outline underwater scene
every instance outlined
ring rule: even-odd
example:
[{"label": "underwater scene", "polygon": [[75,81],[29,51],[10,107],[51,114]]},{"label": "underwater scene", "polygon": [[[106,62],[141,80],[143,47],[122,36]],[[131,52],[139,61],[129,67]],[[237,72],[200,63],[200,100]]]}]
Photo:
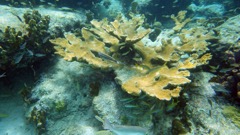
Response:
[{"label": "underwater scene", "polygon": [[0,135],[240,135],[240,0],[0,0]]}]

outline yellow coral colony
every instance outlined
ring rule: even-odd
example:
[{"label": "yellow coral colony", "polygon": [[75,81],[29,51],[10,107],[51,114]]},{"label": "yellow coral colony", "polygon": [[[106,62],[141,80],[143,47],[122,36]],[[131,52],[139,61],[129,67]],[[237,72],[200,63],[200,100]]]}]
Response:
[{"label": "yellow coral colony", "polygon": [[104,49],[104,43],[96,39],[90,32],[85,29],[82,29],[82,33],[83,35],[84,41],[79,38],[78,38],[73,34],[67,34],[66,33],[65,38],[58,38],[50,41],[54,44],[55,44],[56,54],[58,54],[62,56],[65,60],[70,61],[74,60],[86,62],[95,67],[103,68],[104,69],[109,67],[114,64],[104,61],[100,58],[96,57],[95,56],[92,52],[93,51],[100,52],[104,54],[107,52]]},{"label": "yellow coral colony", "polygon": [[[175,45],[169,40],[163,40],[160,47],[157,49],[153,47],[145,46],[141,40],[148,34],[150,33],[150,29],[145,29],[141,27],[144,22],[144,16],[132,16],[132,19],[127,19],[119,16],[112,22],[107,21],[109,20],[104,19],[100,21],[95,20],[91,20],[92,28],[82,28],[82,37],[77,37],[72,34],[66,34],[64,38],[58,38],[50,41],[55,45],[56,53],[62,56],[66,60],[70,61],[74,60],[88,63],[94,67],[102,69],[111,69],[116,71],[120,69],[134,70],[135,74],[131,75],[121,82],[122,89],[133,95],[139,95],[142,91],[153,97],[155,97],[161,100],[169,100],[173,97],[178,97],[183,85],[192,81],[187,78],[191,75],[188,70],[207,63],[211,58],[211,54],[206,53],[208,43],[205,41],[213,37],[207,32],[197,28],[189,30],[182,28],[186,23],[190,21],[189,19],[184,20],[185,16],[185,12],[180,12],[177,17],[173,16],[172,17],[176,22],[177,26],[173,29],[180,32],[177,35],[181,41],[182,45]],[[102,55],[112,58],[119,62],[113,62],[98,56],[93,52],[96,52]],[[187,54],[189,57],[185,59],[180,59],[183,54]],[[141,71],[139,67],[147,67],[147,70]]]},{"label": "yellow coral colony", "polygon": [[185,18],[187,11],[180,11],[177,16],[173,15],[171,15],[171,17],[175,23],[176,26],[174,27],[173,28],[174,31],[179,32],[187,23],[191,21],[191,19],[189,18],[185,19],[187,18]]},{"label": "yellow coral colony", "polygon": [[[138,95],[141,91],[143,91],[147,94],[151,96],[156,97],[159,99],[164,100],[170,100],[172,96],[173,97],[178,97],[181,89],[181,87],[177,85],[180,85],[185,84],[190,82],[190,80],[186,78],[190,75],[190,71],[181,71],[180,72],[178,68],[169,68],[166,66],[161,66],[163,67],[159,67],[153,71],[152,71],[145,75],[141,76],[133,77],[122,85],[122,88],[130,94]],[[165,88],[170,85],[174,86],[178,86],[172,89]]]}]

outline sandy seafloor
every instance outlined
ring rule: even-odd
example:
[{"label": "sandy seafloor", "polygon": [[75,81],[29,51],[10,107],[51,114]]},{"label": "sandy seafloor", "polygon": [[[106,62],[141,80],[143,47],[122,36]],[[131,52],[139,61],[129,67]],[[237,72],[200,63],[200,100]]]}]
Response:
[{"label": "sandy seafloor", "polygon": [[7,117],[0,118],[0,134],[3,135],[33,135],[37,133],[35,128],[31,122],[26,119],[26,112],[28,109],[28,107],[24,102],[20,93],[21,89],[26,83],[28,84],[33,83],[31,75],[29,73],[31,72],[20,72],[17,77],[15,77],[12,81],[11,85],[4,85],[1,81],[0,86],[0,113],[5,115],[6,113]]},{"label": "sandy seafloor", "polygon": [[6,95],[6,97],[1,97],[0,108],[0,112],[8,115],[8,117],[0,119],[0,131],[2,135],[24,135],[24,134],[28,135],[32,135],[36,133],[35,129],[33,128],[32,124],[26,120],[25,116],[25,112],[26,108],[25,109],[24,104],[20,95]]}]

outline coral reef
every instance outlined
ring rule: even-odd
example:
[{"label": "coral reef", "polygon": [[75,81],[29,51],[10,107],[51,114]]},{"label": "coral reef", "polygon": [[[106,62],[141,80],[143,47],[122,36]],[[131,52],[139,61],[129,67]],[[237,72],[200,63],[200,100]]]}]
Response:
[{"label": "coral reef", "polygon": [[[24,28],[22,31],[18,31],[14,28],[10,27],[11,26],[6,27],[3,37],[3,40],[0,46],[1,50],[0,55],[1,58],[0,67],[1,70],[4,70],[15,67],[25,67],[34,62],[40,59],[48,54],[52,52],[52,47],[47,45],[48,39],[49,41],[50,36],[48,32],[48,26],[50,22],[50,17],[48,16],[41,16],[38,11],[34,10],[32,11],[27,12],[23,15],[24,21]],[[20,17],[16,15],[19,19],[20,19]]]},{"label": "coral reef", "polygon": [[196,16],[203,16],[207,18],[214,17],[219,17],[223,16],[225,12],[225,8],[223,4],[216,4],[206,5],[202,5],[198,6],[194,4],[190,4],[192,5],[189,5],[188,9],[194,12]]},{"label": "coral reef", "polygon": [[[81,38],[77,38],[74,34],[66,34],[64,38],[59,38],[50,41],[57,46],[55,46],[56,51],[57,49],[57,53],[64,57],[64,59],[71,61],[75,58],[78,61],[82,61],[86,62],[95,67],[101,68],[103,69],[115,67],[121,63],[125,64],[126,63],[136,63],[135,58],[139,57],[137,53],[137,44],[144,36],[150,32],[150,30],[143,30],[135,31],[138,27],[142,25],[143,21],[143,16],[134,18],[136,19],[129,21],[125,20],[120,17],[109,25],[109,23],[106,19],[99,22],[95,20],[91,21],[91,22],[94,27],[90,29],[82,28],[82,38],[85,40],[81,40]],[[125,22],[119,22],[123,20]],[[109,47],[105,46],[108,45]]]},{"label": "coral reef", "polygon": [[[156,97],[161,100],[169,100],[173,97],[178,97],[181,90],[181,85],[191,82],[187,77],[190,77],[190,72],[186,69],[191,69],[201,65],[207,64],[208,60],[211,59],[211,54],[207,53],[206,54],[208,42],[206,40],[213,38],[212,33],[210,33],[206,30],[202,28],[182,29],[185,24],[191,20],[185,18],[185,13],[187,12],[181,11],[177,17],[171,16],[175,21],[180,23],[181,26],[175,29],[182,32],[177,34],[181,42],[180,45],[174,45],[170,39],[161,41],[161,45],[153,47],[145,46],[141,40],[150,32],[150,29],[146,29],[142,27],[144,20],[144,16],[134,16],[133,14],[131,19],[127,19],[119,15],[114,21],[110,22],[104,18],[102,21],[91,20],[92,28],[82,28],[82,37],[78,38],[72,34],[66,34],[64,38],[58,38],[50,41],[55,45],[56,53],[61,55],[66,60],[70,61],[74,60],[87,63],[96,68],[114,70],[119,77],[118,70],[128,70],[135,73],[127,76],[129,77],[118,81],[124,90],[130,94],[134,95],[138,95],[142,92],[144,92],[151,96]],[[185,55],[184,54],[189,56],[185,59],[181,59],[181,55]]]},{"label": "coral reef", "polygon": [[97,2],[93,5],[92,6],[92,10],[90,11],[93,11],[95,15],[96,16],[102,18],[106,17],[110,19],[110,18],[114,18],[113,19],[119,14],[123,13],[124,11],[124,7],[122,1],[116,0],[102,0],[98,1],[95,1]]},{"label": "coral reef", "polygon": [[17,54],[17,50],[19,50],[20,46],[24,40],[24,38],[22,36],[22,32],[18,31],[17,33],[15,29],[8,26],[5,30],[4,35],[5,42],[9,45],[2,43],[0,47],[1,47],[1,56],[0,54],[1,59],[0,68],[3,70],[8,68],[11,64],[12,63],[19,63],[19,61],[18,59],[14,59],[14,55]]},{"label": "coral reef", "polygon": [[43,49],[46,46],[42,46],[40,45],[46,43],[49,38],[49,34],[48,31],[50,20],[50,16],[41,16],[41,15],[37,10],[33,10],[33,11],[26,12],[23,16],[25,24],[27,24],[26,29],[27,33],[28,33],[27,37],[30,38],[29,41],[33,48],[30,49],[33,49],[38,52],[40,51],[40,47],[43,51],[47,51]]},{"label": "coral reef", "polygon": [[240,15],[236,16],[228,19],[226,22],[219,26],[215,28],[216,34],[217,32],[220,38],[219,43],[209,46],[212,54],[213,54],[213,59],[210,63],[211,67],[211,71],[217,75],[216,77],[211,80],[220,83],[228,90],[229,90],[231,96],[229,99],[240,101],[240,71],[239,64],[240,66],[240,42],[239,40],[240,36],[235,34],[240,32],[238,28],[240,27],[238,21],[240,17]]},{"label": "coral reef", "polygon": [[182,10],[186,10],[186,8],[190,3],[191,5],[191,1],[181,0],[170,0],[166,1],[152,0],[122,0],[122,1],[124,8],[125,14],[127,14],[129,12],[137,13],[146,15],[147,21],[153,23],[153,20],[161,21],[167,21],[165,17],[167,15],[175,14],[176,13]]},{"label": "coral reef", "polygon": [[176,68],[173,68],[169,69],[168,67],[164,66],[159,68],[155,70],[144,76],[141,76],[133,77],[127,81],[128,82],[123,83],[122,88],[130,94],[137,95],[138,95],[143,91],[149,95],[154,97],[154,96],[162,100],[170,100],[172,96],[173,97],[178,97],[181,90],[181,87],[169,88],[170,89],[165,88],[170,85],[179,86],[190,82],[190,80],[185,78],[191,74],[187,71],[177,71],[180,69]]},{"label": "coral reef", "polygon": [[[101,88],[108,89],[113,87],[108,87],[107,81],[103,78],[100,72],[92,69],[89,65],[77,62],[68,62],[62,59],[58,59],[52,63],[55,64],[47,67],[44,73],[36,86],[32,90],[32,98],[36,98],[40,99],[36,102],[31,104],[31,107],[26,115],[30,118],[35,115],[42,111],[46,111],[46,123],[45,127],[38,128],[40,130],[44,128],[46,129],[43,134],[51,134],[55,135],[60,134],[70,134],[93,135],[98,129],[98,121],[93,117],[97,114],[93,111],[92,103],[93,97],[92,97],[89,84],[98,80],[103,85]],[[33,119],[29,119],[36,125],[37,125],[38,120],[33,121]],[[38,110],[33,113],[35,107]]]},{"label": "coral reef", "polygon": [[[179,119],[183,126],[189,133],[190,134],[210,134],[208,133],[217,134],[238,134],[239,132],[239,128],[235,126],[234,125],[229,119],[228,117],[225,117],[224,112],[229,113],[226,115],[231,116],[234,112],[236,115],[237,111],[231,112],[226,112],[224,108],[225,105],[229,103],[226,102],[228,101],[223,98],[219,98],[216,93],[219,91],[219,88],[212,87],[212,86],[209,82],[209,81],[214,75],[210,73],[206,72],[197,72],[192,75],[193,84],[195,84],[195,87],[193,86],[188,87],[184,94],[182,101],[184,101],[185,99],[186,104],[185,105],[180,107],[185,111],[182,112],[184,113],[179,115]],[[221,122],[218,121],[220,120]]]},{"label": "coral reef", "polygon": [[177,32],[179,32],[187,23],[191,21],[191,19],[189,18],[186,19],[186,17],[185,19],[186,15],[187,11],[180,11],[177,16],[173,15],[175,14],[171,15],[171,17],[174,21],[176,26],[172,29],[175,30]]},{"label": "coral reef", "polygon": [[[216,70],[212,71],[218,74],[219,75],[212,80],[220,83],[227,89],[231,92],[232,98],[237,98],[239,102],[240,96],[240,58],[239,60],[240,52],[240,47],[238,44],[240,43],[238,43],[228,48],[224,48],[220,49],[220,50],[222,54],[221,56],[220,54],[221,60]],[[217,64],[215,63],[211,62],[213,63],[211,64]]]},{"label": "coral reef", "polygon": [[228,45],[228,46],[234,44],[238,41],[240,37],[237,33],[239,33],[240,31],[238,28],[240,27],[240,23],[239,25],[238,20],[240,19],[240,15],[236,15],[236,16],[230,18],[225,22],[221,25],[216,28],[215,29],[219,35],[220,40],[218,41],[222,44],[219,45],[223,44]]},{"label": "coral reef", "polygon": [[[4,0],[0,3],[11,3],[12,7],[4,8],[0,5],[0,10],[7,10],[0,15],[0,40],[4,36],[0,44],[0,80],[0,91],[1,107],[0,116],[1,120],[0,125],[2,134],[13,134],[25,132],[32,134],[56,135],[71,134],[91,135],[95,134],[104,135],[111,134],[114,129],[110,130],[95,118],[99,117],[112,124],[130,126],[144,127],[148,135],[167,134],[173,135],[184,134],[240,134],[239,109],[237,105],[231,106],[233,99],[240,101],[240,42],[239,15],[230,19],[224,23],[230,12],[239,13],[239,7],[229,12],[226,6],[234,1],[226,0],[194,0],[191,8],[196,18],[188,18],[186,10],[174,15],[168,15],[186,7],[192,1],[176,0],[161,1],[157,0],[86,0],[70,2],[66,0],[39,0]],[[26,105],[22,109],[18,109],[20,102],[12,106],[10,100],[4,100],[17,95],[14,89],[18,89],[18,96],[22,95]],[[16,124],[15,119],[24,119],[25,107],[28,107],[27,117],[30,124],[34,126],[35,133],[28,127],[22,126],[26,122],[22,120]],[[35,62],[52,52],[53,43],[57,54],[65,59],[60,59],[54,55],[49,59],[43,59],[47,63]],[[172,29],[165,29],[164,26],[172,27],[173,23],[159,23],[157,19],[168,19],[171,18],[175,24]],[[6,83],[13,95],[4,95],[3,90]],[[11,71],[17,68],[27,66],[28,69],[21,72],[17,71],[13,73]],[[34,10],[24,13],[28,8],[20,8],[25,7],[35,8],[39,3],[38,11]],[[107,15],[109,20],[93,20],[94,16],[98,18]],[[209,81],[212,76],[216,76],[215,80],[224,86]],[[202,68],[211,70],[215,75],[202,71]],[[24,74],[30,68],[34,71],[34,78],[31,73]],[[94,10],[84,12],[82,8],[94,8]],[[28,84],[28,77],[35,84]],[[21,7],[14,9],[19,12],[13,13],[14,6]],[[199,17],[214,18],[198,20]],[[26,83],[21,90],[18,85]],[[12,23],[11,17],[16,19],[16,23]],[[15,85],[7,80],[18,82]],[[58,7],[59,5],[63,6],[68,5],[72,7]],[[119,12],[127,14],[117,16]],[[144,11],[144,16],[138,14]],[[86,26],[82,23],[86,19]],[[40,79],[35,82],[39,74]],[[18,74],[24,77],[17,78]],[[42,13],[49,15],[44,17]],[[48,10],[46,5],[51,6]],[[108,130],[102,132],[103,128]],[[210,60],[211,65],[207,64]],[[205,22],[199,25],[201,21]],[[222,98],[222,96],[231,98]]]}]

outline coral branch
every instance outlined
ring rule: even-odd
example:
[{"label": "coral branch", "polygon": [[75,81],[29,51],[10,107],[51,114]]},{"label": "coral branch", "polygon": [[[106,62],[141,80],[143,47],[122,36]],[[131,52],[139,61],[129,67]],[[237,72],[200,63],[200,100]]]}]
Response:
[{"label": "coral branch", "polygon": [[132,16],[132,19],[127,19],[119,16],[112,22],[107,21],[109,20],[104,19],[100,21],[92,20],[91,23],[93,27],[89,28],[82,28],[82,37],[78,38],[72,34],[66,34],[64,38],[58,38],[50,41],[55,45],[56,53],[60,55],[69,61],[76,60],[76,61],[85,62],[96,68],[105,69],[113,69],[117,75],[116,79],[118,82],[127,93],[134,95],[139,95],[142,91],[153,97],[155,97],[161,100],[169,100],[173,97],[178,97],[183,85],[192,81],[187,78],[191,75],[188,69],[197,68],[195,67],[206,64],[211,58],[211,54],[206,53],[208,44],[207,40],[212,38],[212,34],[200,28],[188,29],[190,30],[183,29],[183,27],[190,19],[184,21],[186,12],[183,11],[179,13],[177,17],[171,16],[176,22],[175,32],[182,30],[175,35],[181,43],[175,45],[171,39],[171,38],[162,40],[159,46],[146,46],[142,41],[143,38],[150,33],[150,29],[146,29],[142,27],[144,21],[144,16]]}]

